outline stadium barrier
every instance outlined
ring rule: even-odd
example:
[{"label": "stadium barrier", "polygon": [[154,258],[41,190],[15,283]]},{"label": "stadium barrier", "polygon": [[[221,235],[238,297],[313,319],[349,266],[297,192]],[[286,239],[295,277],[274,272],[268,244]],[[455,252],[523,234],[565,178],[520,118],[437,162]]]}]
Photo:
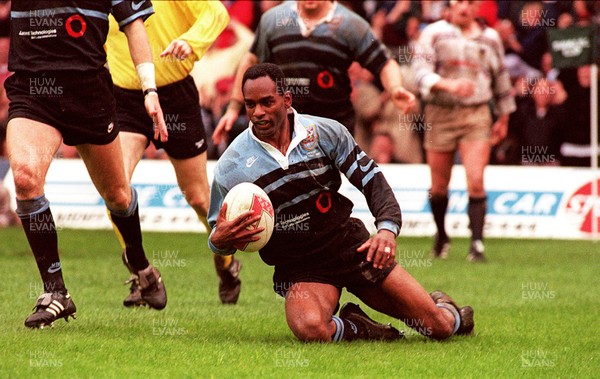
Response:
[{"label": "stadium barrier", "polygon": [[[554,167],[527,167],[487,166],[485,184],[488,197],[488,213],[485,229],[486,237],[526,238],[592,239],[592,208],[595,200],[591,194],[594,172],[589,169]],[[132,181],[138,192],[142,227],[146,231],[206,232],[179,190],[171,164],[167,161],[140,161]],[[52,164],[47,177],[46,194],[52,205],[52,209],[58,228],[111,229],[103,201],[94,188],[82,160],[58,160]],[[381,165],[381,170],[388,180],[403,210],[402,236],[432,236],[435,232],[428,201],[428,191],[430,184],[429,169],[424,165]],[[450,187],[448,216],[446,225],[451,236],[469,236],[467,210],[468,200],[464,171],[461,165],[454,167]],[[341,190],[355,205],[353,216],[362,219],[370,230],[374,231],[373,219],[362,194],[344,179]],[[14,195],[13,181],[9,170],[4,182]],[[207,167],[210,181],[215,162],[209,161]],[[600,214],[600,197],[596,199],[597,219]]]}]

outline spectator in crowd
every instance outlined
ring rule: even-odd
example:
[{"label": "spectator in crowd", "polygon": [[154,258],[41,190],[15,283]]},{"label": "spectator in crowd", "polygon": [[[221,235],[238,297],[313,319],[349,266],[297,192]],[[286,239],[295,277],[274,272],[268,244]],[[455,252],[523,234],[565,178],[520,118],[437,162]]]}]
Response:
[{"label": "spectator in crowd", "polygon": [[[238,63],[251,46],[254,38],[254,33],[241,23],[231,18],[227,29],[222,33],[200,61],[196,62],[190,75],[194,78],[199,91],[202,108],[202,115],[207,135],[212,135],[218,123],[226,108],[231,95],[231,91]],[[222,152],[225,146],[217,146],[208,137],[208,159],[216,159]],[[247,126],[247,120],[244,113],[241,113],[231,132],[232,138]],[[233,33],[230,37],[224,38],[227,32]],[[208,71],[211,75],[205,75]]]},{"label": "spectator in crowd", "polygon": [[246,69],[252,65],[261,62],[279,63],[286,74],[288,82],[286,86],[294,93],[296,100],[295,105],[300,113],[308,113],[337,120],[353,132],[355,127],[355,113],[350,100],[351,87],[347,71],[353,61],[357,61],[379,79],[385,88],[391,95],[392,101],[405,112],[414,105],[415,97],[403,87],[399,66],[387,53],[384,46],[373,35],[368,23],[357,15],[334,1],[312,1],[307,0],[285,2],[265,13],[260,21],[252,48],[239,65],[228,109],[220,121],[213,135],[214,142],[219,144],[230,130],[242,107],[241,78]]},{"label": "spectator in crowd", "polygon": [[[590,167],[592,152],[590,138],[590,129],[591,125],[590,116],[591,68],[590,64],[574,69],[569,69],[561,70],[559,78],[564,84],[568,97],[565,103],[565,109],[568,111],[565,117],[568,122],[568,127],[563,130],[560,149],[561,159],[562,165],[567,166]],[[598,129],[598,124],[594,126]]]},{"label": "spectator in crowd", "polygon": [[522,165],[559,165],[559,155],[560,137],[566,128],[563,107],[554,100],[556,90],[547,79],[541,77],[531,81],[530,86],[523,86],[528,91],[525,95],[525,100],[511,116],[510,121],[510,128],[516,132],[519,143],[520,161]]},{"label": "spectator in crowd", "polygon": [[[453,0],[450,4],[450,22],[443,20],[430,25],[422,31],[418,47],[423,53],[414,63],[417,81],[422,95],[427,104],[424,111],[426,123],[432,126],[425,133],[425,144],[427,162],[431,171],[431,189],[430,204],[437,230],[432,252],[433,256],[443,258],[447,256],[450,246],[450,240],[445,229],[445,218],[448,202],[448,190],[455,153],[458,149],[465,168],[469,198],[468,211],[472,236],[468,259],[473,262],[484,262],[483,230],[486,211],[486,195],[484,187],[484,170],[489,161],[491,146],[500,142],[507,134],[509,114],[516,108],[511,91],[512,87],[508,73],[504,66],[502,45],[497,32],[476,20],[478,3]],[[498,121],[492,124],[489,101],[494,102],[494,111]]]},{"label": "spectator in crowd", "polygon": [[371,142],[369,149],[371,152],[371,156],[375,162],[379,164],[400,163],[395,156],[395,149],[394,140],[390,134],[385,132],[375,132],[372,137]]},{"label": "spectator in crowd", "polygon": [[11,4],[10,0],[0,0],[0,87],[2,87],[5,79],[8,75],[8,59],[10,28],[10,14]]}]

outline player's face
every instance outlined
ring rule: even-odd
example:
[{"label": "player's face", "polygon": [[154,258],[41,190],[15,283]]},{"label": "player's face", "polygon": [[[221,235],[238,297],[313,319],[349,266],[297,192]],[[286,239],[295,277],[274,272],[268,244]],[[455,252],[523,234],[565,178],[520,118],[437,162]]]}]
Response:
[{"label": "player's face", "polygon": [[260,139],[266,142],[276,141],[281,132],[285,130],[285,126],[287,121],[287,110],[291,105],[291,96],[289,92],[282,94],[278,92],[274,81],[270,77],[266,76],[255,79],[246,81],[243,88],[244,97],[246,112],[251,121],[254,134]]},{"label": "player's face", "polygon": [[479,1],[471,1],[459,0],[451,3],[450,11],[452,23],[460,27],[465,27],[469,25],[476,17],[479,5]]},{"label": "player's face", "polygon": [[328,1],[303,0],[299,0],[298,3],[299,8],[304,12],[318,12],[326,6]]}]

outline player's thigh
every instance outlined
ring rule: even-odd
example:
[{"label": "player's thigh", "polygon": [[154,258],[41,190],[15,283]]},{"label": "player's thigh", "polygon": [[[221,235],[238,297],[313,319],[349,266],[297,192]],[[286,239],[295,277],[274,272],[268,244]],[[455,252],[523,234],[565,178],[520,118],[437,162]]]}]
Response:
[{"label": "player's thigh", "polygon": [[124,166],[127,177],[130,180],[137,165],[144,155],[144,152],[148,145],[148,140],[146,136],[142,134],[130,132],[121,131],[119,135],[120,140]]},{"label": "player's thigh", "polygon": [[380,285],[359,290],[353,293],[370,307],[378,311],[398,319],[405,320],[415,319],[422,320],[432,320],[438,312],[438,310],[433,301],[425,289],[405,270],[400,265],[396,265],[392,271]]},{"label": "player's thigh", "polygon": [[86,166],[93,183],[109,208],[117,210],[122,210],[127,208],[131,199],[131,192],[128,180],[125,173],[121,149],[120,139],[117,135],[117,138],[108,144],[103,145],[85,144],[77,146],[78,151]]},{"label": "player's thigh", "polygon": [[484,171],[489,161],[491,149],[491,145],[489,141],[485,140],[467,140],[459,142],[459,150],[465,171],[467,180],[468,191],[470,195],[481,196],[484,194]]},{"label": "player's thigh", "polygon": [[289,326],[294,331],[310,326],[329,323],[335,310],[337,308],[340,296],[340,291],[337,287],[328,284],[312,282],[298,282],[292,284],[286,294],[286,319]]},{"label": "player's thigh", "polygon": [[61,133],[53,127],[44,123],[24,118],[13,118],[8,122],[6,139],[8,155],[15,182],[17,198],[26,199],[42,195],[45,178],[50,164],[62,141]]},{"label": "player's thigh", "polygon": [[431,192],[435,194],[442,194],[446,193],[448,188],[451,177],[452,168],[454,160],[454,152],[427,150],[426,153],[427,163],[430,169],[431,179]]}]

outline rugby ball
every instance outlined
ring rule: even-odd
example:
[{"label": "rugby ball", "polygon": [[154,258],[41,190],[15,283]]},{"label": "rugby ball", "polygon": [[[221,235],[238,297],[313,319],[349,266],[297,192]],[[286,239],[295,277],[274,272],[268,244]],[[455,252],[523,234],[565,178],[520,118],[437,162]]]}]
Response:
[{"label": "rugby ball", "polygon": [[240,245],[235,245],[236,249],[247,252],[256,252],[266,245],[272,235],[274,226],[274,208],[268,196],[263,189],[252,183],[244,182],[234,186],[227,194],[224,199],[224,203],[227,203],[226,219],[230,221],[234,219],[244,212],[249,210],[253,210],[253,216],[261,215],[261,219],[257,222],[249,226],[248,229],[256,229],[260,227],[264,227],[263,231],[256,235],[260,237],[260,240]]}]

